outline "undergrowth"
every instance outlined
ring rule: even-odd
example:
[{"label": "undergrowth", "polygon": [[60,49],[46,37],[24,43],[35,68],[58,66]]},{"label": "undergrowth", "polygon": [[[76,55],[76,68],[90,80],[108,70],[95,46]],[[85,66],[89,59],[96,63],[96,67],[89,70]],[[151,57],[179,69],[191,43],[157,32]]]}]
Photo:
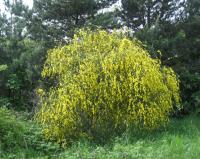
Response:
[{"label": "undergrowth", "polygon": [[[25,118],[19,118],[13,117],[17,120],[12,121],[22,124],[23,131],[19,131],[20,135],[25,140],[19,140],[15,137],[5,141],[9,143],[15,142],[19,143],[17,144],[9,149],[0,149],[0,158],[5,159],[13,158],[14,159],[27,159],[31,158],[36,159],[54,158],[61,159],[124,159],[135,159],[139,158],[144,159],[195,159],[199,158],[200,154],[200,130],[199,119],[200,117],[196,115],[181,119],[172,119],[167,127],[158,130],[150,134],[149,133],[137,134],[130,130],[125,132],[122,136],[112,139],[112,141],[105,145],[98,145],[94,143],[89,142],[83,139],[75,143],[70,147],[64,150],[59,148],[59,146],[54,143],[49,143],[43,139],[42,134],[41,128],[33,122],[29,121]],[[16,129],[17,132],[20,129]],[[1,137],[1,142],[2,140],[2,134]]]}]

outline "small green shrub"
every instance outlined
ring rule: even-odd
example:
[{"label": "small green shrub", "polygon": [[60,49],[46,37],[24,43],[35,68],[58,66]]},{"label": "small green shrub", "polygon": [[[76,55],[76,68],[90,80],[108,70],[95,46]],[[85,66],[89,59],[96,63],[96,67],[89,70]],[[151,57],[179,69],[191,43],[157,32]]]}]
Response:
[{"label": "small green shrub", "polygon": [[46,140],[45,139],[43,134],[42,129],[40,126],[33,122],[25,123],[27,124],[26,128],[26,132],[24,136],[25,142],[27,149],[31,149],[35,151],[46,153],[50,155],[50,153],[55,153],[55,152],[60,150],[60,145],[59,145],[55,143],[49,142]]},{"label": "small green shrub", "polygon": [[24,140],[23,136],[25,132],[25,128],[23,124],[19,121],[17,120],[15,116],[12,112],[5,108],[0,108],[0,150],[3,151],[12,151],[14,148],[22,146],[24,142]]},{"label": "small green shrub", "polygon": [[44,130],[45,134],[48,139],[53,139],[61,143],[66,142],[85,136],[99,141],[108,138],[113,135],[122,133],[127,127],[132,126],[140,130],[146,130],[150,131],[155,129],[167,122],[169,114],[173,111],[174,104],[179,106],[179,83],[173,70],[169,68],[161,66],[160,61],[150,58],[148,52],[141,47],[141,43],[136,40],[132,41],[116,33],[111,34],[105,31],[99,31],[95,32],[87,31],[80,31],[74,38],[71,44],[63,47],[54,49],[49,51],[44,69],[41,75],[47,80],[51,82],[47,85],[51,87],[45,91],[42,89],[38,89],[38,93],[41,98],[41,104],[35,118],[44,125]]},{"label": "small green shrub", "polygon": [[0,103],[1,107],[11,108],[12,106],[12,104],[9,98],[5,97],[0,97]]},{"label": "small green shrub", "polygon": [[13,112],[5,108],[0,108],[0,159],[2,156],[13,155],[19,151],[30,151],[39,152],[43,154],[48,153],[49,155],[56,152],[60,150],[59,145],[55,144],[56,143],[47,142],[44,137],[43,134],[41,127],[34,122],[32,121],[28,121],[24,115],[25,114],[20,114],[16,112]]}]

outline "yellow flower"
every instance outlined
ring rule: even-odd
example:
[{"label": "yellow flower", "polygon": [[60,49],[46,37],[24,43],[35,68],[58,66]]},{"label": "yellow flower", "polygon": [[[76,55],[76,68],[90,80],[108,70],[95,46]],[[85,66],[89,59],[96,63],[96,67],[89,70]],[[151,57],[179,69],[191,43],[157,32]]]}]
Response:
[{"label": "yellow flower", "polygon": [[60,142],[65,141],[70,142],[71,138],[76,139],[84,135],[90,138],[95,139],[112,136],[116,132],[123,132],[129,126],[133,126],[141,130],[153,130],[164,124],[168,121],[169,114],[173,111],[173,104],[179,105],[180,98],[179,95],[179,81],[171,68],[161,66],[160,59],[152,59],[147,51],[142,48],[142,43],[136,40],[132,41],[125,37],[121,37],[116,33],[109,34],[108,32],[100,30],[93,32],[89,30],[81,30],[74,38],[71,44],[63,47],[59,47],[48,51],[47,59],[41,77],[51,79],[55,84],[46,92],[41,89],[36,90],[41,99],[41,105],[36,115],[36,120],[44,124],[46,136]]}]

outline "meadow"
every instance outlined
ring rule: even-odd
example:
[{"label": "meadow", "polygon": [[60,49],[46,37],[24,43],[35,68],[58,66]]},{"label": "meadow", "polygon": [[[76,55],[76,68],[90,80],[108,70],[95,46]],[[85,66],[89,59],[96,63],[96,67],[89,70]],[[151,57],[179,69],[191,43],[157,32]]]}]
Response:
[{"label": "meadow", "polygon": [[[29,133],[32,142],[28,145],[19,144],[14,147],[7,152],[0,151],[0,158],[5,159],[37,159],[55,159],[53,158],[60,159],[113,159],[166,159],[198,159],[200,155],[200,134],[199,115],[193,115],[181,119],[173,118],[166,127],[158,130],[152,133],[137,134],[130,131],[125,132],[121,137],[114,138],[105,145],[101,145],[90,142],[86,140],[81,140],[75,143],[69,147],[65,149],[61,149],[58,145],[51,143],[42,142],[42,138],[37,137],[41,135],[39,130],[33,129],[31,131],[32,137]],[[24,121],[24,117],[19,119],[24,125],[28,123],[30,129],[32,121]],[[31,143],[35,141],[35,144]]]}]

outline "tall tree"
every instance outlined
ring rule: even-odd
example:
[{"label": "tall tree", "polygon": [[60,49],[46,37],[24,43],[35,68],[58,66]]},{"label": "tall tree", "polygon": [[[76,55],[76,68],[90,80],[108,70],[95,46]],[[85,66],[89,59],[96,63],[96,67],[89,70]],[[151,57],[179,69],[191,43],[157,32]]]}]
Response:
[{"label": "tall tree", "polygon": [[[31,102],[33,91],[37,84],[37,82],[40,77],[40,68],[42,67],[42,63],[45,50],[41,43],[34,42],[28,38],[26,23],[26,17],[29,11],[27,7],[22,3],[22,0],[17,0],[13,1],[9,0],[5,0],[5,5],[7,13],[0,15],[0,35],[1,33],[0,42],[0,64],[5,64],[9,67],[5,71],[1,72],[0,80],[0,105],[11,105],[17,108],[22,108],[22,107],[26,109],[31,108],[32,103]],[[3,101],[8,101],[5,103],[1,103]]]},{"label": "tall tree", "polygon": [[99,9],[103,8],[112,4],[118,0],[62,0],[34,0],[33,9],[32,13],[33,12],[28,28],[30,30],[32,38],[46,41],[47,40],[51,43],[58,42],[62,42],[67,37],[72,37],[75,29],[81,27],[85,25],[88,19],[94,19],[95,16]]},{"label": "tall tree", "polygon": [[171,20],[172,17],[175,16],[174,12],[177,5],[178,1],[172,0],[139,0],[141,1],[135,0],[122,0],[122,15],[123,19],[126,23],[127,26],[134,29],[135,30],[146,27],[150,28],[155,22],[159,20],[161,22],[169,20]]}]

